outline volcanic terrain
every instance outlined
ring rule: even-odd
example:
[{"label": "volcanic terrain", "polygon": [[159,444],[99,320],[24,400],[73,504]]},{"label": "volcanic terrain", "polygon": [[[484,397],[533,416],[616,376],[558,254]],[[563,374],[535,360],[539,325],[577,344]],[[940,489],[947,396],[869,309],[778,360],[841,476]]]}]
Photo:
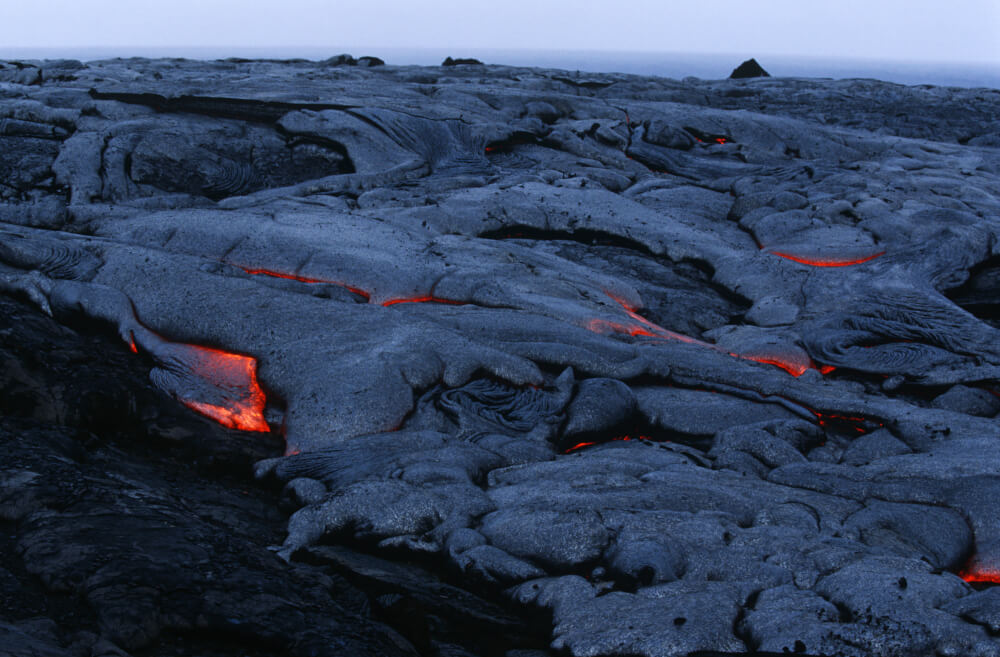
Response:
[{"label": "volcanic terrain", "polygon": [[402,67],[343,56],[323,62],[146,60],[0,62],[0,651],[0,655],[55,657],[279,655],[659,657],[727,653],[1000,657],[1000,209],[1000,90],[902,86],[878,81],[769,78],[701,81],[481,65],[457,58],[447,67]]}]

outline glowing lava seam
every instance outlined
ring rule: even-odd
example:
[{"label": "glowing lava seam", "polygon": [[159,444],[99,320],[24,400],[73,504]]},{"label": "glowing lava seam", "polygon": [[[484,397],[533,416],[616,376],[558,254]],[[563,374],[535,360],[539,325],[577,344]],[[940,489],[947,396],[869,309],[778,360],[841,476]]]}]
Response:
[{"label": "glowing lava seam", "polygon": [[[591,320],[584,326],[589,330],[596,333],[608,331],[634,336],[642,336],[670,340],[677,340],[685,343],[701,345],[720,352],[717,346],[666,329],[641,316],[622,299],[609,292],[605,293],[622,307],[625,312],[636,324],[628,324],[597,318]],[[795,362],[773,354],[759,356],[727,352],[730,356],[745,360],[749,360],[779,367],[797,378],[810,369],[816,369],[825,376],[836,368],[826,365],[818,367],[811,360],[807,363]]]},{"label": "glowing lava seam", "polygon": [[798,256],[782,252],[774,251],[767,251],[771,254],[780,257],[802,264],[815,267],[842,267],[861,264],[875,259],[885,254],[887,251],[881,251],[862,258],[851,259],[823,258],[812,258],[804,256]]},{"label": "glowing lava seam", "polygon": [[[251,275],[263,275],[311,284],[329,284],[341,287],[368,300],[372,299],[371,294],[364,290],[340,282],[322,279],[311,278],[264,269],[243,267],[239,268]],[[380,305],[387,307],[407,303],[433,303],[453,305],[466,305],[465,302],[446,299],[430,296],[422,296],[418,297],[406,297],[387,300]]]},{"label": "glowing lava seam", "polygon": [[287,274],[271,270],[254,268],[241,267],[239,268],[251,275],[263,275],[311,284],[329,284],[336,285],[345,289],[366,299],[370,299],[370,294],[364,290],[334,281],[305,277],[297,275]]}]

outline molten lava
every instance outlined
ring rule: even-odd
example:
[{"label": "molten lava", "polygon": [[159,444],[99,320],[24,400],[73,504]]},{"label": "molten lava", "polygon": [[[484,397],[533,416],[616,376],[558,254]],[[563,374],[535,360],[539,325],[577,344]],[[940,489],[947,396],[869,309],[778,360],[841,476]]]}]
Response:
[{"label": "molten lava", "polygon": [[[821,413],[813,410],[812,412],[817,418],[818,423],[825,428],[835,428],[840,427],[849,429],[859,434],[864,434],[869,432],[872,421],[867,418],[858,416],[848,416],[836,414]],[[873,423],[880,427],[885,426],[881,423]]]},{"label": "molten lava", "polygon": [[[627,302],[611,293],[605,292],[609,297],[621,306],[633,323],[624,323],[598,318],[592,319],[585,325],[588,330],[597,333],[606,333],[610,332],[669,340],[676,340],[689,344],[695,344],[718,350],[717,346],[666,329],[641,316]],[[823,366],[819,368],[810,360],[806,363],[776,354],[756,355],[727,352],[730,356],[776,366],[796,377],[800,376],[809,369],[818,369],[822,375],[831,372],[834,368],[830,366]]]},{"label": "molten lava", "polygon": [[592,446],[598,443],[594,442],[581,442],[568,449],[563,452],[567,454],[585,447]]},{"label": "molten lava", "polygon": [[217,404],[182,397],[181,401],[187,406],[227,427],[247,431],[266,432],[271,431],[264,417],[266,397],[258,382],[256,373],[257,363],[256,358],[195,345],[184,345],[186,360],[193,373],[226,394]]},{"label": "molten lava", "polygon": [[370,294],[366,291],[340,282],[322,279],[311,278],[264,269],[241,267],[240,268],[247,273],[253,275],[263,275],[311,284],[329,284],[336,285],[362,297],[367,300],[370,299]]},{"label": "molten lava", "polygon": [[[240,266],[242,270],[252,275],[263,275],[306,283],[315,284],[319,283],[336,285],[362,297],[367,300],[371,300],[371,294],[364,290],[336,281],[306,277],[258,268],[249,268]],[[430,296],[414,297],[391,299],[380,304],[385,307],[406,303],[434,303],[456,305],[465,305],[465,302],[457,301]]]},{"label": "molten lava", "polygon": [[622,299],[610,293],[607,293],[610,298],[620,305],[629,317],[636,323],[629,325],[603,320],[595,319],[588,323],[588,329],[597,332],[602,328],[606,327],[615,332],[624,333],[634,336],[640,335],[650,337],[678,340],[682,342],[707,346],[711,345],[687,336],[666,329],[654,323],[638,314],[635,309]]},{"label": "molten lava", "polygon": [[959,573],[960,577],[967,582],[973,583],[1000,584],[1000,569],[975,565],[970,561]]},{"label": "molten lava", "polygon": [[[598,442],[581,442],[565,450],[563,454],[568,454],[583,448],[598,444]],[[609,442],[618,441],[630,441],[634,439],[628,434],[612,437]],[[635,440],[644,440],[648,441],[652,439],[647,435],[639,435]]]},{"label": "molten lava", "polygon": [[308,278],[290,274],[287,274],[270,270],[241,267],[246,273],[253,275],[264,275],[307,283],[327,283],[330,281],[325,281],[321,279]]},{"label": "molten lava", "polygon": [[744,359],[775,366],[784,370],[793,376],[798,377],[810,369],[815,369],[814,365],[797,362],[774,355],[763,356],[731,354],[732,355]]},{"label": "molten lava", "polygon": [[885,250],[864,257],[856,258],[839,258],[831,256],[802,256],[776,251],[768,251],[772,254],[798,263],[816,267],[842,267],[860,264],[870,261],[885,254]]}]

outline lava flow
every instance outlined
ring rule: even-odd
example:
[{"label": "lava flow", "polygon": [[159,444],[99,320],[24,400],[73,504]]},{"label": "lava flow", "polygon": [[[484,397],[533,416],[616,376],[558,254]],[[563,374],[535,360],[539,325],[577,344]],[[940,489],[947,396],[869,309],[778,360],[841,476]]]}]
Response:
[{"label": "lava flow", "polygon": [[[242,270],[252,275],[262,275],[313,284],[319,283],[336,285],[362,297],[367,300],[371,300],[371,293],[356,287],[340,282],[323,279],[310,278],[297,275],[283,273],[266,269],[241,267]],[[406,297],[387,300],[380,305],[387,307],[407,303],[434,303],[454,305],[465,305],[465,302],[457,301],[430,296],[422,296],[418,297]]]},{"label": "lava flow", "polygon": [[266,397],[257,380],[257,360],[252,357],[194,345],[183,345],[189,352],[188,364],[193,372],[216,388],[231,394],[218,404],[184,398],[180,399],[185,405],[227,427],[246,431],[266,432],[271,431],[264,417]]},{"label": "lava flow", "polygon": [[186,390],[178,395],[181,403],[226,427],[248,431],[266,432],[271,430],[264,418],[264,409],[267,399],[257,380],[257,358],[196,345],[176,345],[182,349],[185,363],[195,375],[223,393],[222,397],[217,404],[189,398]]},{"label": "lava flow", "polygon": [[[717,346],[666,329],[641,316],[622,299],[609,292],[605,293],[622,307],[625,312],[635,323],[630,324],[597,318],[591,320],[585,325],[588,330],[597,333],[615,332],[634,336],[642,336],[670,340],[676,340],[686,343],[699,345],[719,351]],[[727,352],[730,356],[745,360],[749,360],[779,367],[797,378],[810,369],[816,369],[823,375],[832,372],[835,368],[831,366],[817,366],[807,357],[808,363],[774,354],[760,355],[746,355],[733,352]]]},{"label": "lava flow", "polygon": [[643,336],[677,340],[691,344],[698,344],[711,347],[712,345],[684,335],[666,329],[641,316],[621,298],[606,292],[609,297],[621,306],[629,317],[638,324],[628,325],[599,319],[591,320],[587,327],[590,331],[601,332],[601,328],[608,328],[615,332],[626,333],[632,336]]},{"label": "lava flow", "polygon": [[[612,438],[608,442],[620,441],[643,440],[647,441],[651,440],[650,436],[644,435],[640,435],[633,439],[630,435],[626,434],[626,435],[617,436]],[[598,444],[597,440],[592,442],[580,442],[565,450],[563,453],[568,454],[586,447],[592,446]]]},{"label": "lava flow", "polygon": [[884,250],[864,257],[856,258],[839,258],[831,256],[818,256],[814,257],[795,255],[783,252],[775,251],[768,251],[773,255],[781,257],[798,263],[816,267],[842,267],[860,264],[873,260],[887,253]]},{"label": "lava flow", "polygon": [[[825,429],[834,428],[844,428],[849,429],[859,434],[863,434],[868,433],[873,421],[867,418],[858,416],[849,416],[812,411],[817,418],[818,423]],[[880,427],[885,426],[881,423],[875,422],[873,423]]]},{"label": "lava flow", "polygon": [[807,358],[808,363],[774,354],[760,355],[740,354],[730,353],[730,355],[746,360],[752,360],[760,363],[772,365],[780,368],[797,378],[810,369],[818,370],[821,374],[825,375],[830,373],[836,369],[834,366],[826,365],[817,366],[814,362]]},{"label": "lava flow", "polygon": [[971,584],[1000,584],[1000,569],[993,567],[977,565],[973,563],[974,558],[968,562],[958,574],[962,579]]},{"label": "lava flow", "polygon": [[362,289],[350,286],[340,282],[322,279],[312,278],[279,272],[271,270],[256,268],[241,267],[239,268],[251,275],[263,275],[311,284],[327,284],[336,285],[362,297],[367,300],[370,299],[370,294]]}]

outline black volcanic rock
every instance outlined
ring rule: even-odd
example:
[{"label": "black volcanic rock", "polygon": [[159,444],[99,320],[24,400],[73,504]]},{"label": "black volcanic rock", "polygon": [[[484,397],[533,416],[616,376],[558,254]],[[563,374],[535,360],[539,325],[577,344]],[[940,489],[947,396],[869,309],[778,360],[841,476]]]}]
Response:
[{"label": "black volcanic rock", "polygon": [[445,67],[471,65],[483,65],[483,62],[474,58],[453,58],[449,56],[440,64]]},{"label": "black volcanic rock", "polygon": [[7,459],[0,466],[1,635],[21,652],[91,654],[311,654],[537,655],[536,630],[560,654],[646,656],[729,653],[1000,655],[992,587],[1000,581],[1000,428],[996,422],[1000,217],[1000,158],[990,146],[1000,93],[850,80],[698,81],[520,68],[363,66],[352,58],[330,62],[121,60],[85,64],[5,62],[0,73],[0,434]]},{"label": "black volcanic rock", "polygon": [[332,56],[323,61],[322,64],[330,66],[353,66],[357,65],[357,60],[351,54],[343,53],[338,55]]},{"label": "black volcanic rock", "polygon": [[762,77],[770,77],[770,74],[760,66],[756,59],[752,58],[741,63],[738,67],[734,69],[729,77],[731,79],[740,79]]}]

